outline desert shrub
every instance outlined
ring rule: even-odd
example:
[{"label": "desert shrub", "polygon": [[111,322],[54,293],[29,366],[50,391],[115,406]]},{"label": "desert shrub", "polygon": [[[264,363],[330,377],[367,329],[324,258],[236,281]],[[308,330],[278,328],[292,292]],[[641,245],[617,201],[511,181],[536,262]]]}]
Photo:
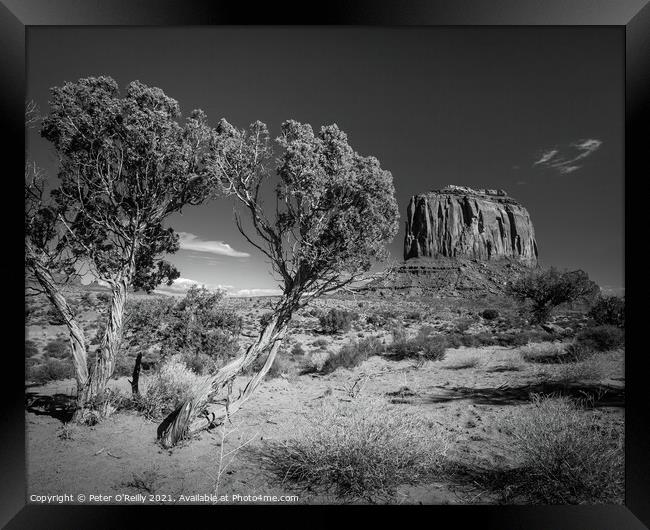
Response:
[{"label": "desert shrub", "polygon": [[404,316],[405,320],[420,321],[422,320],[422,316],[421,312],[417,311],[410,311],[412,312],[407,312]]},{"label": "desert shrub", "polygon": [[327,339],[320,338],[315,340],[312,343],[312,345],[318,348],[323,349],[330,343]]},{"label": "desert shrub", "polygon": [[567,386],[574,384],[599,382],[608,376],[610,367],[602,354],[594,354],[578,359],[572,359],[572,362],[561,363],[553,372],[548,372],[541,375],[544,381],[552,381],[557,384]]},{"label": "desert shrub", "polygon": [[599,412],[585,410],[577,403],[565,397],[548,397],[534,396],[531,410],[518,411],[508,423],[515,448],[520,455],[522,468],[521,482],[517,485],[520,492],[533,502],[556,504],[610,502],[623,496],[623,431],[621,426],[604,426],[599,420]]},{"label": "desert shrub", "polygon": [[563,272],[552,267],[545,270],[538,269],[518,278],[508,286],[508,293],[515,298],[522,301],[527,301],[531,303],[531,316],[533,321],[539,323],[547,321],[553,309],[562,304],[579,300],[593,298],[599,291],[598,285],[591,281],[585,272],[580,270]]},{"label": "desert shrub", "polygon": [[622,347],[625,339],[624,332],[621,328],[611,325],[604,325],[596,327],[588,328],[580,332],[576,335],[575,342],[582,346],[590,348],[596,351],[602,352]]},{"label": "desert shrub", "polygon": [[101,304],[106,304],[110,303],[111,299],[111,295],[109,293],[105,292],[101,292],[96,295],[96,297],[97,301]]},{"label": "desert shrub", "polygon": [[373,313],[373,314],[368,315],[366,319],[367,324],[377,327],[381,327],[385,325],[386,323],[386,319],[381,314],[377,313]]},{"label": "desert shrub", "polygon": [[459,333],[463,333],[467,331],[471,326],[474,322],[474,320],[470,318],[463,318],[456,321],[454,327],[455,332]]},{"label": "desert shrub", "polygon": [[[133,370],[135,363],[135,358],[127,355],[121,354],[117,354],[115,362],[115,366],[113,374],[113,377],[128,377],[132,376]],[[88,366],[94,366],[94,363]]]},{"label": "desert shrub", "polygon": [[343,331],[350,331],[352,322],[358,318],[358,313],[333,308],[328,312],[319,317],[319,322],[323,331],[330,334],[337,333]]},{"label": "desert shrub", "polygon": [[404,327],[400,325],[396,326],[393,326],[390,331],[391,333],[393,343],[400,343],[406,341],[407,335],[406,331]]},{"label": "desert shrub", "polygon": [[478,367],[480,363],[480,358],[475,355],[473,356],[469,356],[463,357],[450,364],[445,367],[448,369],[459,370]]},{"label": "desert shrub", "polygon": [[39,383],[44,383],[50,381],[62,380],[74,377],[73,367],[70,362],[59,360],[55,358],[47,358],[44,363],[27,368],[27,378],[32,381]]},{"label": "desert shrub", "polygon": [[422,418],[412,413],[392,410],[385,403],[364,399],[357,399],[352,403],[326,403],[297,427],[297,435],[284,442],[269,442],[258,452],[264,467],[282,479],[306,486],[320,486],[342,497],[364,497],[392,495],[399,485],[418,483],[443,467],[449,442],[447,435]]},{"label": "desert shrub", "polygon": [[212,292],[207,289],[193,286],[188,291],[185,297],[180,300],[170,309],[166,324],[162,332],[163,355],[169,352],[204,354],[213,358],[216,363],[222,364],[226,362],[238,352],[238,337],[242,324],[241,318],[233,312],[222,307],[220,303],[223,298],[223,292]]},{"label": "desert shrub", "polygon": [[590,310],[588,314],[597,324],[604,325],[612,325],[620,327],[624,327],[625,319],[625,301],[623,297],[611,296],[600,296]]},{"label": "desert shrub", "polygon": [[224,308],[220,303],[224,293],[210,291],[204,288],[197,288],[193,286],[181,300],[166,298],[154,298],[128,301],[126,306],[124,340],[122,346],[125,352],[135,358],[136,352],[143,352],[143,365],[149,366],[153,364],[152,352],[157,352],[161,359],[176,354],[182,354],[185,361],[198,373],[203,373],[211,367],[223,365],[238,352],[238,338],[242,324],[241,318],[231,311]]},{"label": "desert shrub", "polygon": [[486,320],[493,320],[499,317],[499,311],[496,309],[489,308],[487,309],[486,309],[481,312],[481,316]]},{"label": "desert shrub", "polygon": [[305,355],[305,351],[301,344],[297,343],[292,347],[291,351],[291,355],[294,357],[302,357]]},{"label": "desert shrub", "polygon": [[29,358],[39,354],[39,349],[34,341],[27,339],[29,340],[25,340],[25,354],[26,358]]},{"label": "desert shrub", "polygon": [[214,371],[215,367],[215,361],[211,356],[200,352],[195,353],[186,351],[180,354],[181,359],[187,367],[189,369],[197,375],[206,375]]},{"label": "desert shrub", "polygon": [[398,359],[416,357],[425,360],[443,360],[445,356],[448,344],[444,336],[436,334],[432,328],[428,326],[424,326],[419,331],[416,337],[409,339],[403,337],[398,340],[394,340],[392,344],[388,348],[392,356]]},{"label": "desert shrub", "polygon": [[46,322],[50,325],[65,325],[66,321],[58,310],[54,307],[49,307],[45,315]]},{"label": "desert shrub", "polygon": [[70,355],[70,351],[69,340],[61,338],[56,339],[52,340],[45,346],[45,354],[50,357],[53,357],[57,359],[64,359]]},{"label": "desert shrub", "polygon": [[277,355],[274,361],[266,375],[266,378],[269,379],[275,378],[288,373],[291,369],[291,364],[285,356]]},{"label": "desert shrub", "polygon": [[207,378],[198,375],[188,368],[179,354],[169,357],[161,363],[155,373],[142,379],[142,390],[140,395],[137,399],[137,406],[147,417],[158,418],[171,412],[186,400],[202,394],[209,383]]},{"label": "desert shrub", "polygon": [[527,344],[517,350],[524,361],[534,363],[559,363],[564,362],[567,358],[565,347],[560,343],[534,343],[530,344]]},{"label": "desert shrub", "polygon": [[259,319],[259,323],[261,327],[264,327],[270,323],[273,318],[274,314],[271,310],[262,314]]},{"label": "desert shrub", "polygon": [[352,368],[359,365],[373,355],[376,355],[382,352],[384,347],[380,340],[375,337],[371,337],[358,341],[353,341],[341,347],[339,351],[330,355],[324,362],[320,370],[322,373],[327,374],[333,372],[339,367],[348,368]]}]

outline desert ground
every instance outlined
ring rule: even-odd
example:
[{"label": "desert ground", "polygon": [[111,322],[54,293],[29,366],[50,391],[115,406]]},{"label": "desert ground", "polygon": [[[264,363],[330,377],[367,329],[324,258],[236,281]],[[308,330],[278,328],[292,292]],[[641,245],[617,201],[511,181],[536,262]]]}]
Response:
[{"label": "desert ground", "polygon": [[[26,411],[28,496],[67,495],[111,495],[109,502],[122,503],[114,496],[127,495],[145,504],[206,503],[195,495],[223,495],[217,502],[266,502],[257,496],[290,496],[288,503],[484,504],[541,502],[517,482],[525,457],[512,432],[517,421],[531,416],[540,399],[570,399],[580,404],[576,413],[588,419],[596,430],[615,433],[621,466],[624,411],[624,349],[619,347],[572,362],[558,361],[580,330],[590,325],[582,308],[563,307],[554,314],[552,332],[524,324],[516,318],[519,308],[508,300],[492,296],[474,300],[380,294],[323,298],[297,314],[274,367],[252,398],[225,424],[199,434],[168,451],[156,443],[156,430],[160,420],[127,405],[131,391],[127,375],[120,371],[110,383],[119,395],[113,415],[94,426],[68,424],[75,387],[73,378],[32,379],[30,369],[47,359],[47,343],[66,339],[65,326],[48,323],[45,303],[27,316],[26,337],[32,349],[26,373]],[[370,404],[397,419],[409,414],[419,419],[431,435],[445,442],[441,463],[416,481],[362,495],[344,495],[325,484],[300,482],[268,465],[268,449],[295,440],[321,409],[343,406],[361,411]],[[418,336],[424,327],[430,335],[451,336],[470,345],[451,343],[437,360],[391,353],[391,344]],[[273,305],[273,298],[224,298],[223,304],[244,318],[239,347],[245,347],[259,329],[259,319]],[[323,370],[326,361],[346,346],[374,338],[382,350],[353,365]],[[349,330],[324,332],[318,317],[334,307],[355,314]],[[89,336],[103,313],[99,304],[80,313]],[[597,502],[622,503],[622,490],[617,486]],[[498,317],[483,318],[484,309],[497,307]],[[153,367],[143,372],[142,388],[156,371]],[[243,386],[248,378],[241,376],[235,386]],[[504,337],[498,341],[485,338]]]}]

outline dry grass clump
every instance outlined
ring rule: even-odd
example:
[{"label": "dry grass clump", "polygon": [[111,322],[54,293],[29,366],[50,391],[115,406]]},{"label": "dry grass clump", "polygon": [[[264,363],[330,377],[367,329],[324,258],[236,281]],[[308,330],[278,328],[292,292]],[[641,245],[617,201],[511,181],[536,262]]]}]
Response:
[{"label": "dry grass clump", "polygon": [[150,418],[158,418],[173,411],[185,400],[200,395],[206,391],[209,381],[207,377],[198,375],[188,368],[179,355],[174,355],[165,360],[154,374],[144,378],[141,393],[137,400],[137,408]]},{"label": "dry grass clump", "polygon": [[592,383],[614,378],[624,377],[623,352],[619,351],[613,351],[605,353],[596,353],[591,356],[579,361],[563,363],[557,366],[550,367],[539,375],[547,381],[553,381],[560,384],[567,385],[582,383]]},{"label": "dry grass clump", "polygon": [[598,411],[585,409],[583,404],[565,397],[533,395],[532,409],[521,410],[506,424],[512,434],[514,446],[520,455],[522,467],[515,489],[533,502],[554,504],[612,502],[622,502],[624,464],[623,437],[622,425],[605,424]]},{"label": "dry grass clump", "polygon": [[330,355],[324,362],[320,369],[320,373],[328,374],[334,372],[338,367],[351,368],[357,366],[366,360],[371,356],[383,352],[384,346],[378,338],[374,337],[370,337],[359,341],[352,341],[346,345],[342,346],[340,350]]},{"label": "dry grass clump", "polygon": [[519,355],[524,361],[534,363],[561,363],[566,357],[566,352],[564,347],[561,343],[553,342],[548,342],[544,343],[531,343],[518,348]]},{"label": "dry grass clump", "polygon": [[445,368],[455,370],[460,370],[465,369],[474,368],[478,367],[481,363],[481,358],[477,355],[470,355],[468,356],[463,356],[451,363],[445,366]]},{"label": "dry grass clump", "polygon": [[419,482],[431,473],[441,470],[449,443],[448,436],[419,416],[389,407],[382,400],[356,399],[349,403],[334,403],[328,401],[299,427],[295,437],[285,442],[268,442],[258,454],[265,468],[284,480],[290,481],[305,487],[319,485],[341,497],[366,497],[391,495],[400,484]]}]

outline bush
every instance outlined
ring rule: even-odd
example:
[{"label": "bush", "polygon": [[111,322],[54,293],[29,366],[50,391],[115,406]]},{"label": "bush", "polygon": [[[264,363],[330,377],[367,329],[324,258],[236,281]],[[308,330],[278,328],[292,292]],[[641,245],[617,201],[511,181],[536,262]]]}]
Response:
[{"label": "bush", "polygon": [[534,396],[532,410],[519,411],[509,423],[515,448],[519,451],[522,463],[521,476],[517,489],[533,502],[556,504],[577,503],[611,502],[622,497],[623,487],[623,431],[621,427],[605,427],[598,421],[599,413],[584,410],[567,397],[546,397]]},{"label": "bush", "polygon": [[322,373],[327,374],[333,372],[340,367],[349,369],[359,365],[373,355],[377,355],[383,351],[383,346],[379,340],[375,337],[371,337],[360,341],[353,341],[341,347],[339,351],[329,356],[325,361],[320,370]]},{"label": "bush", "polygon": [[416,357],[425,360],[429,360],[436,361],[444,359],[448,345],[447,340],[443,336],[435,334],[433,328],[426,326],[419,330],[418,335],[412,339],[407,339],[403,336],[398,336],[389,347],[390,353],[398,359]]},{"label": "bush", "polygon": [[291,355],[294,357],[302,357],[305,355],[305,351],[301,344],[297,343],[292,347],[291,351]]},{"label": "bush", "polygon": [[312,345],[320,349],[324,349],[329,343],[330,342],[326,339],[320,338],[312,342]]},{"label": "bush", "polygon": [[418,311],[413,311],[405,314],[404,318],[407,320],[417,321],[421,321],[422,319],[422,314]]},{"label": "bush", "polygon": [[585,329],[576,335],[576,342],[583,347],[592,349],[596,351],[604,352],[622,347],[625,339],[624,332],[621,328],[611,325],[604,325]]},{"label": "bush", "polygon": [[70,356],[70,351],[69,340],[61,338],[58,338],[51,341],[46,345],[45,350],[45,354],[50,357],[53,357],[57,359],[62,359],[66,358]]},{"label": "bush", "polygon": [[70,362],[63,361],[53,358],[47,358],[43,364],[33,366],[28,368],[27,373],[27,378],[32,381],[39,383],[44,383],[50,381],[62,380],[74,377],[73,367]]},{"label": "bush", "polygon": [[471,326],[474,322],[473,319],[469,318],[463,318],[456,321],[454,328],[457,333],[465,333]]},{"label": "bush", "polygon": [[278,354],[266,375],[266,378],[271,379],[278,377],[289,372],[291,368],[291,365],[287,359],[287,358]]},{"label": "bush", "polygon": [[[179,353],[185,355],[185,359],[201,374],[212,365],[222,365],[233,357],[238,351],[238,337],[242,323],[240,317],[219,305],[224,295],[220,292],[212,292],[204,288],[191,287],[184,298],[177,300],[166,298],[153,298],[129,301],[126,308],[124,350],[134,355],[139,351],[145,352],[143,363],[151,364],[148,353],[153,346],[159,347],[161,358]],[[210,357],[212,362],[206,361],[205,356]],[[198,359],[192,359],[192,355],[198,355]]]},{"label": "bush", "polygon": [[259,321],[261,327],[264,327],[270,323],[274,315],[274,311],[270,311],[264,313],[260,316]]},{"label": "bush", "polygon": [[543,344],[537,343],[525,345],[518,350],[522,359],[527,362],[547,364],[550,363],[560,363],[567,359],[567,355],[565,349],[562,344],[556,343],[545,343]]},{"label": "bush", "polygon": [[34,341],[30,340],[26,340],[25,343],[25,354],[26,358],[29,358],[39,354],[39,349]]},{"label": "bush", "polygon": [[319,320],[321,327],[325,333],[331,334],[343,331],[350,331],[352,322],[358,318],[358,314],[344,310],[333,308],[327,313],[319,317]]},{"label": "bush", "polygon": [[65,319],[64,319],[59,311],[54,307],[49,307],[47,311],[45,316],[46,320],[49,325],[65,325],[66,323]]},{"label": "bush", "polygon": [[620,327],[624,327],[625,319],[625,303],[624,298],[615,296],[601,296],[590,310],[588,314],[597,324],[604,325],[611,325]]},{"label": "bush", "polygon": [[390,409],[384,403],[360,399],[352,403],[338,404],[326,403],[302,424],[297,427],[298,433],[295,437],[285,442],[270,442],[257,452],[265,468],[284,480],[311,487],[319,485],[341,497],[363,497],[392,495],[400,484],[415,484],[443,467],[449,442],[447,435],[432,424],[414,414]]},{"label": "bush", "polygon": [[499,317],[499,311],[496,309],[494,309],[489,308],[482,311],[481,316],[486,320],[493,320]]},{"label": "bush", "polygon": [[186,366],[180,355],[174,355],[165,360],[154,374],[143,378],[141,395],[137,398],[137,408],[150,418],[158,418],[173,412],[183,401],[204,394],[209,386],[209,380],[205,377],[197,375]]},{"label": "bush", "polygon": [[383,315],[376,313],[374,313],[368,316],[366,319],[367,324],[377,327],[383,327],[386,323],[386,319]]},{"label": "bush", "polygon": [[599,290],[598,286],[591,280],[585,272],[580,270],[562,272],[552,267],[546,270],[535,270],[520,277],[508,286],[508,293],[515,298],[524,301],[530,301],[532,305],[531,312],[532,320],[537,323],[546,322],[554,308],[564,303],[576,301],[582,298],[592,298]]}]

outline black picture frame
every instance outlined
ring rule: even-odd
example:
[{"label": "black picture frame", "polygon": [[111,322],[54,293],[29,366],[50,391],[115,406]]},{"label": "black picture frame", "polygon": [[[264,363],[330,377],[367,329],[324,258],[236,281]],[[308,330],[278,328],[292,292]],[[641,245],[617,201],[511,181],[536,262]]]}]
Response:
[{"label": "black picture frame", "polygon": [[[0,87],[3,127],[8,139],[3,143],[4,183],[7,187],[2,214],[8,252],[0,267],[6,283],[4,308],[10,308],[4,321],[8,333],[19,338],[15,347],[5,347],[5,380],[0,386],[4,394],[0,411],[0,523],[8,528],[113,528],[127,526],[134,508],[110,506],[46,506],[26,505],[24,387],[20,377],[12,377],[24,368],[20,354],[20,330],[25,328],[19,310],[11,310],[15,300],[24,299],[23,287],[17,279],[25,275],[19,264],[20,231],[16,226],[20,208],[19,178],[24,162],[24,124],[26,27],[33,26],[93,26],[116,25],[143,26],[248,24],[454,26],[619,26],[625,33],[625,213],[625,285],[642,286],[643,278],[635,271],[633,255],[642,246],[633,231],[643,230],[640,215],[644,210],[640,185],[650,173],[646,144],[650,134],[650,7],[647,0],[415,0],[407,1],[385,0],[329,1],[318,6],[281,4],[270,1],[253,9],[248,3],[201,0],[0,0]],[[640,529],[650,526],[650,402],[644,389],[647,355],[643,349],[632,351],[643,319],[643,293],[626,288],[627,319],[626,342],[626,505],[570,506],[432,506],[426,517],[439,527],[550,529]],[[188,507],[163,507],[169,526],[176,517],[187,520]],[[307,507],[322,510],[327,507]]]}]

